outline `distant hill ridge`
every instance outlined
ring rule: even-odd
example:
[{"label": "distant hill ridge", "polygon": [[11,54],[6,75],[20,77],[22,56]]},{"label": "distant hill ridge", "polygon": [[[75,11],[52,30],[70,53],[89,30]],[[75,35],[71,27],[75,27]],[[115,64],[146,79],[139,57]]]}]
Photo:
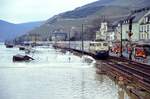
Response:
[{"label": "distant hill ridge", "polygon": [[[89,39],[93,36],[100,23],[97,23],[101,21],[100,19],[104,18],[104,16],[106,20],[111,21],[116,20],[128,15],[128,14],[137,9],[148,7],[150,7],[150,1],[148,0],[98,0],[98,1],[79,7],[71,11],[68,11],[57,15],[49,19],[42,25],[41,26],[30,31],[29,31],[27,35],[22,38],[20,39],[22,39],[25,37],[27,38],[29,36],[36,33],[40,36],[45,39],[48,37],[50,37],[52,33],[56,30],[62,30],[65,32],[66,32],[70,31],[73,26],[75,28],[73,33],[80,35],[81,31],[81,24],[86,24],[84,28],[84,29],[90,25],[91,29],[86,31],[87,30],[85,30],[88,35]],[[77,36],[79,37],[81,36]]]},{"label": "distant hill ridge", "polygon": [[0,21],[0,42],[2,42],[6,40],[11,40],[15,38],[24,34],[30,30],[35,28],[36,27],[40,26],[44,21],[35,22],[23,23],[19,24],[15,24],[1,20]]}]

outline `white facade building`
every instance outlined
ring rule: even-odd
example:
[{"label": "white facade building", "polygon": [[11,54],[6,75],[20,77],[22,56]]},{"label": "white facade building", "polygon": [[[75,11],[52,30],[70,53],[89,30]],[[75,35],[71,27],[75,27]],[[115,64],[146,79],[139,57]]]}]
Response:
[{"label": "white facade building", "polygon": [[100,27],[99,31],[96,32],[96,39],[101,39],[106,40],[107,33],[108,29],[108,25],[107,22],[102,22]]},{"label": "white facade building", "polygon": [[[129,31],[129,19],[132,18],[133,18],[132,23],[132,31],[133,35],[131,36],[131,40],[137,42],[135,41],[139,41],[141,39],[141,35],[143,35],[139,32],[142,30],[141,23],[144,17],[149,11],[147,10],[143,10],[133,13],[127,17],[123,19],[122,20],[122,39],[127,39],[128,41],[129,37],[128,35]],[[116,27],[117,32],[121,33],[121,25],[118,25],[117,29]],[[145,28],[146,28],[146,26],[142,27]],[[120,24],[119,22],[118,24]]]},{"label": "white facade building", "polygon": [[143,18],[142,17],[139,30],[140,34],[140,40],[146,41],[150,40],[150,10],[149,12],[145,14]]},{"label": "white facade building", "polygon": [[101,29],[100,27],[99,31],[96,32],[96,39],[98,40],[99,39],[108,41],[110,47],[111,45],[112,47],[112,43],[115,39],[115,31],[114,31],[112,26],[108,25],[108,23],[106,22],[102,22],[101,25]]},{"label": "white facade building", "polygon": [[53,33],[51,37],[52,41],[65,41],[67,38],[67,33],[55,32],[57,33]]}]

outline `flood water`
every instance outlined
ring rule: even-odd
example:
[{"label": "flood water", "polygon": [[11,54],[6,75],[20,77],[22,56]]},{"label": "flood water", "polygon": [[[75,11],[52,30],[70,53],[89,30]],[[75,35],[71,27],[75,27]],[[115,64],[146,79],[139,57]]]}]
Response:
[{"label": "flood water", "polygon": [[127,93],[116,85],[115,82],[110,79],[106,76],[102,75],[98,75],[95,73],[94,62],[95,61],[89,62],[84,61],[84,58],[77,57],[72,54],[68,52],[64,53],[62,53],[58,50],[56,50],[51,47],[39,47],[35,48],[36,52],[29,54],[36,60],[29,62],[23,62],[19,63],[17,62],[13,63],[12,60],[12,56],[16,54],[24,54],[24,51],[19,51],[19,49],[17,48],[5,48],[5,46],[1,44],[0,47],[0,99],[134,99],[130,97],[129,97]]}]

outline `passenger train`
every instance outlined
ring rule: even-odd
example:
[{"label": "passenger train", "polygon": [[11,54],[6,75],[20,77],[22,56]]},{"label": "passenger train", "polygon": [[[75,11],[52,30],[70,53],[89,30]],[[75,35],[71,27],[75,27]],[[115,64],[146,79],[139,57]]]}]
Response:
[{"label": "passenger train", "polygon": [[97,58],[102,59],[106,59],[109,55],[109,47],[108,42],[103,40],[104,41],[100,40],[95,40],[97,41],[84,41],[84,45],[83,46],[84,48],[82,49],[82,42],[80,41],[69,41],[71,42],[63,41],[57,42],[56,46],[58,46],[62,48],[69,48],[80,51],[84,50],[83,51],[87,53],[88,53],[94,57]]}]

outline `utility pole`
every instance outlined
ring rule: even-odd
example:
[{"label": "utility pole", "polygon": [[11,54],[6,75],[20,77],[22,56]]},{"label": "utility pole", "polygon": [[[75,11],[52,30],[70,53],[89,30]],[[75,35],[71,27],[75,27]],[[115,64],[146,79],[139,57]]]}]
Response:
[{"label": "utility pole", "polygon": [[70,45],[70,29],[69,32],[69,63],[71,59],[70,54],[71,53],[70,50],[71,52]]},{"label": "utility pole", "polygon": [[69,31],[69,52],[70,50],[70,29]]},{"label": "utility pole", "polygon": [[82,55],[84,54],[83,50],[84,52],[84,45],[83,38],[84,40],[83,35],[83,23],[82,26],[82,31],[81,35],[82,43]]},{"label": "utility pole", "polygon": [[129,19],[129,34],[128,32],[129,39],[129,43],[131,51],[130,50],[129,56],[129,60],[132,60],[132,50],[131,37],[133,35],[132,30],[132,22],[133,18],[131,16]]},{"label": "utility pole", "polygon": [[122,47],[123,43],[122,45],[122,21],[120,21],[120,25],[121,31],[120,30],[121,36],[121,46],[120,50],[121,48],[120,53],[120,57],[123,57],[122,52],[123,45]]}]

